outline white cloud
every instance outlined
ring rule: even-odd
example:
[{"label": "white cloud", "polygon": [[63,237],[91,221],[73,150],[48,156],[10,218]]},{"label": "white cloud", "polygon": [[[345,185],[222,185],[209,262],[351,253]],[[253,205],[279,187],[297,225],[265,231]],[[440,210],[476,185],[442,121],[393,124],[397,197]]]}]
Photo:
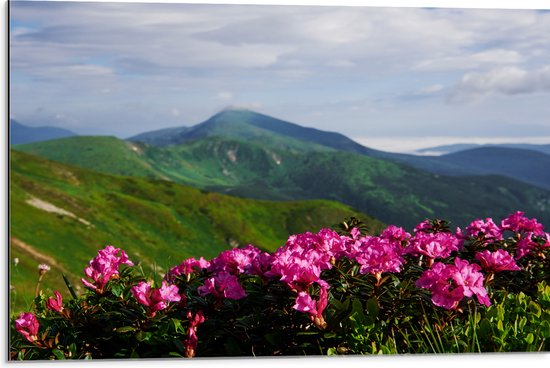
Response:
[{"label": "white cloud", "polygon": [[541,68],[534,70],[526,70],[515,66],[511,66],[496,68],[484,73],[473,72],[465,74],[451,92],[448,99],[452,102],[477,101],[491,94],[502,94],[507,95],[528,94],[538,92],[550,92],[550,64]]},{"label": "white cloud", "polygon": [[[158,123],[160,117],[169,125],[180,121],[170,114],[173,105],[187,121],[197,117],[206,119],[217,107],[235,102],[249,106],[261,106],[275,116],[331,130],[365,131],[406,130],[414,121],[420,132],[468,114],[468,125],[479,125],[477,121],[490,114],[487,103],[473,112],[467,109],[455,110],[440,97],[454,84],[452,100],[479,99],[492,94],[508,96],[529,91],[548,91],[550,78],[541,66],[550,59],[550,13],[533,11],[403,8],[214,5],[65,2],[11,2],[10,22],[16,29],[10,36],[10,111],[19,116],[27,116],[39,106],[49,106],[54,111],[65,111],[96,128],[103,124],[104,130],[112,130],[115,121],[120,132]],[[487,120],[495,121],[512,120],[513,116],[531,115],[530,121],[547,122],[546,103],[538,101],[506,106],[507,116]],[[146,102],[147,112],[137,112],[130,108],[131,103]],[[537,88],[533,88],[533,70],[539,70]],[[502,72],[503,68],[512,68],[506,77]],[[32,117],[38,122],[40,113]],[[330,101],[350,101],[335,104]]]},{"label": "white cloud", "polygon": [[521,63],[525,58],[515,50],[497,49],[492,49],[479,52],[448,56],[434,59],[425,59],[419,62],[414,68],[415,70],[422,71],[441,71],[464,70],[480,68],[497,65],[516,64]]},{"label": "white cloud", "polygon": [[435,85],[430,85],[426,87],[420,89],[414,94],[421,96],[427,96],[431,95],[436,94],[444,90],[444,86],[440,84],[433,84]]},{"label": "white cloud", "polygon": [[233,99],[233,95],[231,92],[225,91],[221,91],[217,93],[217,98],[222,101],[229,101]]}]

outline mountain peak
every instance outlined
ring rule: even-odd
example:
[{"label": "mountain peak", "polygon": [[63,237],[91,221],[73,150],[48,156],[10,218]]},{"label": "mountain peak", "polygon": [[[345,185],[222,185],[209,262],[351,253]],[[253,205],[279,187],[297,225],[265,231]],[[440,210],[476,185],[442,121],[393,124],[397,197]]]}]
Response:
[{"label": "mountain peak", "polygon": [[207,120],[188,129],[179,132],[163,131],[149,132],[128,140],[144,141],[158,146],[180,144],[190,141],[214,136],[228,138],[246,140],[254,140],[263,144],[269,144],[281,147],[294,147],[299,150],[316,149],[334,149],[362,153],[373,152],[368,148],[364,147],[339,133],[323,131],[318,129],[302,126],[253,111],[243,106],[230,105],[225,108]]},{"label": "mountain peak", "polygon": [[220,113],[227,112],[253,112],[251,109],[243,105],[239,105],[233,104],[227,106],[220,111]]}]

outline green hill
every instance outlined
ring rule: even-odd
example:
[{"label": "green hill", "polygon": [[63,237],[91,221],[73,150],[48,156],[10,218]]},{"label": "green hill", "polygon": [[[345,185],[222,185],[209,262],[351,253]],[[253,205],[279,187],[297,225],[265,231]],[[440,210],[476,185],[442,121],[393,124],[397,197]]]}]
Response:
[{"label": "green hill", "polygon": [[[67,290],[62,281],[61,272],[65,272],[76,287],[88,261],[96,255],[98,250],[109,244],[125,249],[134,262],[140,262],[145,272],[162,274],[171,266],[190,256],[212,258],[225,249],[250,243],[266,250],[273,250],[282,245],[290,234],[318,229],[335,224],[348,217],[355,216],[363,219],[374,233],[382,230],[382,223],[347,206],[325,200],[277,202],[238,198],[187,187],[172,182],[110,175],[62,164],[17,151],[10,150],[10,284],[15,288],[10,294],[10,304],[16,309],[26,308],[31,302],[38,273],[37,263],[48,263],[53,267],[42,282],[45,290],[60,289],[65,295]],[[17,265],[12,261],[16,258],[20,261]]]},{"label": "green hill", "polygon": [[[88,168],[109,173],[121,173],[120,167],[135,162],[137,167],[149,167],[151,171],[146,174],[135,171],[136,176],[156,176],[207,190],[251,198],[279,200],[314,199],[336,200],[373,215],[382,221],[410,228],[423,219],[437,217],[448,219],[456,226],[464,226],[474,218],[483,217],[500,218],[520,209],[543,222],[550,223],[550,192],[509,178],[498,176],[467,176],[453,177],[435,174],[408,166],[355,153],[338,151],[312,151],[300,152],[282,149],[252,140],[247,141],[220,137],[212,137],[166,147],[156,147],[140,143],[131,143],[100,137],[82,137],[77,144],[70,143],[72,139],[58,140],[57,144],[64,146],[55,150],[54,141],[21,146],[19,148],[51,159],[73,164],[85,163]],[[103,159],[106,152],[86,149],[87,145],[102,146],[101,139],[108,139],[116,154],[112,154],[110,160]],[[64,153],[69,146],[79,147],[78,153]],[[98,161],[102,161],[102,165],[94,165]]]},{"label": "green hill", "polygon": [[192,141],[215,137],[220,137],[254,142],[274,148],[292,152],[329,152],[339,151],[357,153],[371,157],[400,163],[437,174],[456,176],[488,175],[501,175],[550,190],[550,181],[546,173],[550,171],[549,157],[541,154],[537,154],[511,149],[531,147],[543,150],[548,146],[525,145],[510,146],[510,151],[500,148],[500,152],[488,151],[473,151],[456,155],[447,155],[438,157],[404,154],[380,151],[363,146],[341,134],[305,127],[269,116],[244,109],[226,109],[199,124],[189,127],[172,128],[143,133],[128,139],[129,141],[146,143],[158,147],[163,147],[187,144]]},{"label": "green hill", "polygon": [[245,109],[225,109],[202,123],[189,127],[166,129],[144,133],[127,139],[130,141],[147,143],[151,145],[161,147],[169,145],[178,145],[192,141],[213,137],[221,137],[255,142],[279,149],[297,152],[314,151],[330,151],[341,150],[366,154],[374,151],[359,144],[341,134],[334,132],[328,132],[312,128],[305,127]]}]

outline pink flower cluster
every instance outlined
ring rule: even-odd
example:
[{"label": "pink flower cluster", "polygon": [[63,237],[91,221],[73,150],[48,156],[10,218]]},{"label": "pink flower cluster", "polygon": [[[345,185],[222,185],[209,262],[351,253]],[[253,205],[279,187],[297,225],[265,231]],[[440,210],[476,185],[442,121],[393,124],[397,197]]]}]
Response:
[{"label": "pink flower cluster", "polygon": [[503,240],[503,230],[490,218],[486,218],[485,220],[477,219],[472,222],[466,227],[465,231],[468,236],[476,239],[484,244],[491,243],[497,241]]},{"label": "pink flower cluster", "polygon": [[537,236],[544,236],[544,228],[542,224],[538,223],[537,219],[530,219],[524,216],[524,212],[520,211],[517,211],[503,220],[502,219],[500,228],[504,231],[507,230],[517,233],[531,233]]},{"label": "pink flower cluster", "polygon": [[246,297],[246,292],[240,284],[237,276],[233,275],[226,271],[219,271],[212,277],[205,280],[204,285],[199,287],[197,290],[200,296],[205,296],[210,294],[217,298],[221,299],[225,298],[229,299],[238,300]]},{"label": "pink flower cluster", "polygon": [[308,232],[290,236],[285,245],[277,250],[274,254],[270,269],[265,276],[277,278],[291,289],[297,291],[306,291],[309,286],[315,283],[326,285],[326,281],[320,279],[322,271],[330,269],[333,267],[332,261],[335,253],[332,247],[335,245],[338,249],[340,244],[330,241],[334,238],[338,239],[339,235],[333,231],[333,237],[329,237],[326,230],[321,235]]},{"label": "pink flower cluster", "polygon": [[439,262],[434,263],[431,268],[425,271],[416,283],[416,287],[429,289],[432,293],[432,301],[435,305],[443,307],[447,309],[455,309],[464,297],[471,297],[475,295],[480,303],[489,306],[491,304],[486,290],[484,286],[484,275],[480,272],[481,268],[478,264],[471,264],[456,257],[453,265]]},{"label": "pink flower cluster", "polygon": [[515,260],[508,252],[502,249],[498,249],[497,251],[491,252],[487,250],[480,252],[476,253],[475,257],[480,263],[483,269],[488,272],[495,273],[505,271],[519,271],[520,269],[517,265]]},{"label": "pink flower cluster", "polygon": [[243,248],[237,248],[221,252],[218,256],[211,261],[208,269],[213,272],[226,271],[233,275],[245,274],[262,276],[270,266],[272,259],[271,255],[251,245],[248,245]]},{"label": "pink flower cluster", "polygon": [[457,251],[462,247],[463,241],[454,234],[447,232],[435,232],[437,233],[418,231],[410,240],[410,242],[406,250],[406,253],[417,255],[423,255],[432,261],[439,258],[446,258],[450,256],[452,252]]},{"label": "pink flower cluster", "polygon": [[550,246],[550,235],[544,231],[544,227],[535,219],[530,219],[524,216],[524,211],[517,211],[501,221],[499,227],[490,217],[484,220],[478,219],[472,222],[466,229],[466,235],[481,241],[485,244],[503,240],[503,234],[507,231],[513,232],[517,240],[515,259],[520,259],[531,253],[538,254],[545,248]]},{"label": "pink flower cluster", "polygon": [[[322,314],[328,303],[328,291],[330,286],[322,277],[323,272],[332,268],[343,256],[359,265],[359,274],[373,274],[379,283],[384,272],[400,273],[406,261],[406,256],[426,256],[428,268],[417,282],[417,286],[431,290],[434,304],[451,309],[456,308],[461,300],[475,295],[481,304],[490,305],[481,270],[491,273],[520,270],[512,256],[504,250],[478,252],[475,257],[481,265],[470,263],[457,257],[452,265],[433,261],[437,259],[446,259],[463,249],[465,240],[475,238],[484,244],[502,240],[502,233],[509,228],[515,231],[532,231],[541,235],[542,227],[534,220],[525,219],[519,212],[506,219],[500,227],[491,218],[474,220],[467,228],[464,236],[459,228],[454,234],[443,229],[443,222],[422,221],[414,230],[413,236],[402,228],[390,225],[378,236],[362,236],[357,228],[352,230],[349,236],[341,236],[331,229],[323,229],[316,233],[307,232],[290,236],[285,245],[272,254],[265,253],[250,245],[245,248],[225,251],[208,263],[203,260],[199,263],[192,261],[196,268],[206,269],[214,274],[198,289],[201,296],[212,294],[218,298],[240,299],[246,297],[246,292],[239,282],[238,276],[242,274],[258,275],[264,278],[276,278],[298,294],[293,309],[306,313],[320,325],[324,322]],[[534,242],[524,244],[523,249],[532,249]],[[521,241],[517,248],[522,249]],[[524,243],[531,238],[525,237]]]},{"label": "pink flower cluster", "polygon": [[82,283],[88,288],[100,294],[102,293],[105,286],[111,278],[118,274],[118,270],[121,264],[125,264],[133,267],[133,262],[129,261],[127,254],[122,250],[111,245],[107,245],[104,249],[98,251],[98,255],[90,261],[88,266],[84,271],[86,276],[94,281],[92,283],[84,278],[81,279]]},{"label": "pink flower cluster", "polygon": [[131,288],[131,292],[138,302],[146,307],[149,316],[154,317],[156,312],[168,308],[168,302],[179,302],[182,298],[178,293],[179,291],[177,285],[170,285],[164,280],[160,288],[151,288],[151,281],[147,282],[141,282],[137,285]]},{"label": "pink flower cluster", "polygon": [[35,315],[31,313],[21,313],[18,318],[15,322],[15,330],[25,337],[29,342],[34,343],[38,338],[38,333],[40,325]]},{"label": "pink flower cluster", "polygon": [[390,237],[385,237],[383,233],[381,237],[364,237],[353,257],[353,258],[360,266],[360,274],[372,273],[379,281],[383,272],[389,272],[396,273],[400,272],[405,261],[403,257],[404,249],[401,245],[401,242]]}]

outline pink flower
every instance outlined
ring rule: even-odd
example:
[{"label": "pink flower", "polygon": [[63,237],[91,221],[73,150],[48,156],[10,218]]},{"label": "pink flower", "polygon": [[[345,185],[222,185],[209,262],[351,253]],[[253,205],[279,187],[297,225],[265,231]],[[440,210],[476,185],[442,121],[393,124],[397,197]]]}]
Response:
[{"label": "pink flower", "polygon": [[38,331],[40,326],[37,319],[35,315],[31,313],[21,313],[18,318],[15,322],[15,329],[22,335],[31,343],[38,340]]},{"label": "pink flower", "polygon": [[121,264],[125,264],[133,267],[133,263],[128,258],[124,251],[111,245],[109,245],[102,250],[98,251],[98,256],[97,256],[89,262],[89,266],[85,270],[85,275],[94,282],[91,282],[82,277],[81,282],[88,288],[95,291],[100,294],[103,293],[103,289],[108,282],[113,276],[118,275],[118,269]]},{"label": "pink flower", "polygon": [[49,298],[46,302],[46,306],[49,310],[54,311],[60,313],[63,311],[62,298],[61,294],[56,290],[57,291],[54,291],[55,298]]},{"label": "pink flower", "polygon": [[346,254],[346,247],[344,239],[336,232],[330,229],[325,228],[320,230],[317,234],[317,243],[316,248],[319,252],[323,252],[337,259],[342,256]]},{"label": "pink flower", "polygon": [[485,271],[494,273],[504,271],[516,271],[520,270],[515,261],[513,257],[506,251],[502,249],[492,252],[486,250],[482,252],[476,253],[475,257],[476,257]]},{"label": "pink flower", "polygon": [[501,221],[501,230],[508,230],[513,232],[528,233],[533,233],[538,236],[544,236],[544,228],[542,224],[538,223],[537,218],[529,219],[524,216],[524,212],[518,211]]},{"label": "pink flower", "polygon": [[469,224],[466,228],[466,232],[468,236],[472,237],[477,239],[485,244],[503,239],[502,235],[502,231],[494,221],[490,218],[486,218],[485,221],[481,219],[477,219]]},{"label": "pink flower", "polygon": [[455,264],[456,270],[451,276],[457,284],[463,287],[464,292],[464,296],[469,297],[475,295],[480,303],[486,306],[490,306],[491,304],[487,291],[484,286],[484,275],[480,272],[481,268],[478,264],[470,264],[468,261],[455,258]]},{"label": "pink flower", "polygon": [[52,268],[47,264],[39,264],[38,268],[39,270],[39,274],[43,274],[50,270]]},{"label": "pink flower", "polygon": [[234,275],[245,274],[263,275],[270,265],[271,256],[250,244],[243,248],[237,248],[221,252],[219,255],[210,262],[209,270],[213,272],[226,271]]},{"label": "pink flower", "polygon": [[332,262],[334,258],[333,250],[330,247],[334,245],[340,250],[340,245],[335,245],[339,242],[327,240],[327,231],[321,236],[317,234],[307,233],[290,236],[286,244],[277,250],[273,256],[272,261],[271,269],[265,273],[265,277],[279,277],[281,281],[287,284],[289,288],[299,291],[303,291],[314,282],[320,281],[320,277],[323,270],[327,270],[333,267]]},{"label": "pink flower", "polygon": [[296,302],[293,308],[299,311],[315,315],[317,314],[316,303],[308,293],[304,291],[299,291],[297,299],[296,297]]},{"label": "pink flower", "polygon": [[370,273],[377,276],[378,280],[382,272],[392,272],[397,273],[401,271],[401,268],[404,262],[402,255],[403,251],[400,241],[391,241],[384,238],[373,237],[369,238],[365,238],[357,252],[355,253],[354,258],[359,265],[361,265],[360,272],[362,274]]},{"label": "pink flower", "polygon": [[421,222],[413,229],[414,231],[414,233],[423,232],[430,232],[428,231],[432,230],[432,225],[430,220],[425,220]]},{"label": "pink flower", "polygon": [[449,257],[453,251],[458,251],[462,245],[463,241],[453,234],[445,232],[432,233],[418,232],[410,239],[410,244],[406,250],[407,253],[418,254],[424,255],[432,259]]},{"label": "pink flower", "polygon": [[326,327],[326,323],[322,315],[328,304],[328,286],[326,283],[322,283],[319,292],[319,300],[317,301],[313,300],[311,296],[305,291],[300,291],[297,298],[293,309],[309,314],[311,320],[318,326],[322,328]]},{"label": "pink flower", "polygon": [[515,258],[520,259],[525,256],[529,254],[533,254],[537,255],[541,254],[544,249],[550,247],[550,234],[544,232],[538,236],[532,232],[522,233],[517,245],[516,254]]},{"label": "pink flower", "polygon": [[187,276],[196,271],[203,269],[208,269],[210,266],[210,262],[206,261],[203,257],[199,257],[201,258],[198,260],[194,258],[190,258],[185,260],[179,265],[171,268],[167,273],[164,278],[167,281],[171,283],[175,281],[175,278],[183,274]]},{"label": "pink flower", "polygon": [[246,297],[246,293],[240,284],[237,277],[226,271],[221,271],[214,276],[205,280],[204,285],[198,288],[199,295],[204,296],[211,294],[217,298],[224,298],[236,300]]},{"label": "pink flower", "polygon": [[198,337],[196,331],[199,325],[203,323],[205,320],[203,313],[199,310],[195,315],[190,311],[187,312],[187,317],[189,321],[189,325],[187,333],[188,337],[184,342],[185,349],[185,356],[189,358],[194,357],[196,348],[198,345]]},{"label": "pink flower", "polygon": [[401,227],[397,227],[393,225],[389,225],[381,234],[380,237],[388,240],[392,242],[396,242],[402,245],[406,245],[410,238],[411,238],[411,234],[407,232]]},{"label": "pink flower", "polygon": [[454,272],[454,266],[446,265],[439,262],[435,262],[430,269],[426,270],[416,282],[416,287],[429,289],[432,293],[432,301],[435,305],[449,309],[455,309],[464,296],[463,287],[449,282],[452,272]]},{"label": "pink flower", "polygon": [[165,281],[162,282],[162,286],[159,288],[151,288],[151,281],[146,282],[141,282],[137,285],[131,288],[131,293],[139,303],[147,307],[148,315],[154,317],[157,311],[166,309],[168,306],[168,302],[177,302],[181,300],[181,297],[178,293],[178,287],[175,285],[170,285]]},{"label": "pink flower", "polygon": [[455,309],[460,301],[465,297],[471,297],[475,295],[480,303],[490,307],[491,303],[484,285],[484,278],[479,266],[475,264],[469,264],[467,261],[456,258],[454,265],[447,265],[440,262],[434,263],[430,269],[426,270],[416,282],[417,287],[429,289],[432,293],[432,301],[435,305],[443,307],[447,309]]}]

